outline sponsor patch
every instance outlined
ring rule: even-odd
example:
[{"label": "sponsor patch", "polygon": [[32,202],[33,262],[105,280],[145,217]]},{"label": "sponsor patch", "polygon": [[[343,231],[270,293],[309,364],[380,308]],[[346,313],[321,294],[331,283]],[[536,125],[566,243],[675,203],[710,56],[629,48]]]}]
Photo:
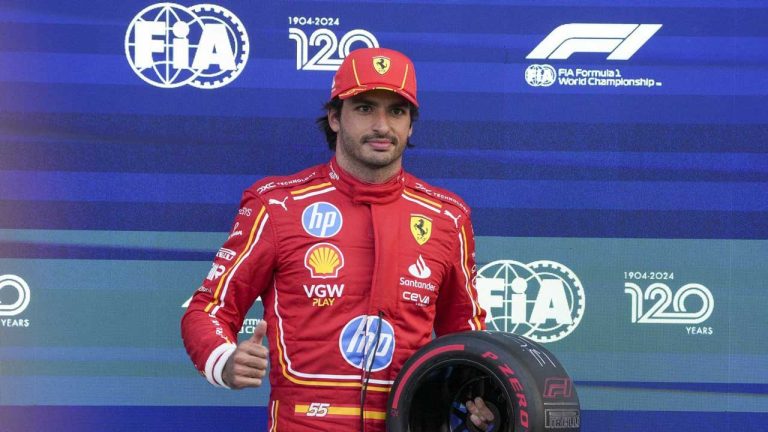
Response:
[{"label": "sponsor patch", "polygon": [[425,279],[431,277],[431,269],[427,265],[425,261],[420,254],[415,264],[412,264],[408,269],[410,274],[415,277],[421,279]]},{"label": "sponsor patch", "polygon": [[419,245],[425,244],[430,238],[432,230],[432,220],[424,215],[416,214],[411,214],[410,219],[410,229],[414,238]]},{"label": "sponsor patch", "polygon": [[334,245],[329,243],[319,243],[309,248],[305,254],[304,263],[305,267],[310,271],[312,278],[334,278],[338,277],[339,271],[344,265],[344,257],[340,249]]},{"label": "sponsor patch", "polygon": [[359,369],[373,372],[382,370],[389,366],[392,360],[396,342],[393,326],[385,319],[375,316],[369,316],[361,315],[349,321],[342,330],[339,339],[339,347],[342,355],[347,362],[354,367]]},{"label": "sponsor patch", "polygon": [[236,252],[230,249],[224,248],[220,248],[216,255],[216,256],[225,260],[230,261],[236,256]]},{"label": "sponsor patch", "polygon": [[223,265],[219,265],[214,263],[211,269],[208,274],[206,279],[213,281],[218,279],[226,270],[226,269]]},{"label": "sponsor patch", "polygon": [[326,202],[316,202],[305,208],[302,214],[302,226],[307,233],[315,237],[324,238],[328,238],[338,234],[342,227],[343,221],[342,214],[337,207],[330,203]]}]

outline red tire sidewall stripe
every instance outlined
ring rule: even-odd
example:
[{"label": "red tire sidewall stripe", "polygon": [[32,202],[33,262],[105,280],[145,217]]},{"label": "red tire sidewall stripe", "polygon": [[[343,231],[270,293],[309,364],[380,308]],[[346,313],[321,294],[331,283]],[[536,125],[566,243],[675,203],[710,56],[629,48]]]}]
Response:
[{"label": "red tire sidewall stripe", "polygon": [[465,345],[461,344],[454,344],[452,345],[447,345],[430,351],[425,355],[413,363],[401,378],[392,402],[392,409],[398,409],[401,392],[405,386],[403,383],[407,383],[410,377],[423,363],[436,356],[451,351],[465,351]]}]

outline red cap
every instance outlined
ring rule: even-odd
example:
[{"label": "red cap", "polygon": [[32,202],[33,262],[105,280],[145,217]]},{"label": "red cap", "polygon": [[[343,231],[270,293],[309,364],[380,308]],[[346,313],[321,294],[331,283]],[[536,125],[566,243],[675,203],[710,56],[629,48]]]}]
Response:
[{"label": "red cap", "polygon": [[342,100],[363,92],[379,89],[384,89],[392,91],[402,96],[418,107],[416,96],[417,85],[414,66],[412,61],[402,53],[393,50],[382,48],[363,48],[352,51],[344,60],[335,74],[331,92],[331,99],[338,96]]}]

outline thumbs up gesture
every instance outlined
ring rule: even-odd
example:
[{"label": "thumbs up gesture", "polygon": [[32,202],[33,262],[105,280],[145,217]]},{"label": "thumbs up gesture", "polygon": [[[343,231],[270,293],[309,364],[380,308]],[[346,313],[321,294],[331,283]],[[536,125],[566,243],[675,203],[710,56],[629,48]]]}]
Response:
[{"label": "thumbs up gesture", "polygon": [[268,362],[268,350],[263,344],[263,339],[266,333],[267,326],[266,321],[261,320],[255,329],[251,338],[240,343],[233,354],[229,358],[226,363],[222,372],[222,377],[225,383],[231,388],[236,389],[240,389],[248,387],[258,387],[262,385],[262,380],[266,373]]}]

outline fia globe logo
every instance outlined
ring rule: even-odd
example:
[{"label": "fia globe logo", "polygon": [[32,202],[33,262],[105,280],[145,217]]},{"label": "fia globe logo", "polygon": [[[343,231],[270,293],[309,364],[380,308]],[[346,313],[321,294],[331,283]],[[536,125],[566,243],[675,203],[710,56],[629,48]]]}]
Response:
[{"label": "fia globe logo", "polygon": [[128,27],[125,37],[125,52],[130,66],[141,79],[154,86],[164,88],[174,88],[186,85],[204,89],[213,89],[227,85],[241,73],[247,62],[249,51],[248,35],[242,23],[232,12],[218,5],[204,4],[187,7],[173,3],[158,3],[145,8],[135,16]]},{"label": "fia globe logo", "polygon": [[546,343],[563,339],[575,330],[583,316],[585,308],[585,298],[583,286],[574,272],[562,264],[553,261],[541,260],[526,264],[511,260],[500,260],[489,263],[478,270],[477,285],[480,303],[487,312],[486,322],[489,329],[513,333],[527,337],[537,342]]},{"label": "fia globe logo", "polygon": [[552,66],[545,64],[533,64],[528,66],[525,72],[525,78],[528,84],[535,87],[548,87],[555,83],[557,76],[556,70]]}]

